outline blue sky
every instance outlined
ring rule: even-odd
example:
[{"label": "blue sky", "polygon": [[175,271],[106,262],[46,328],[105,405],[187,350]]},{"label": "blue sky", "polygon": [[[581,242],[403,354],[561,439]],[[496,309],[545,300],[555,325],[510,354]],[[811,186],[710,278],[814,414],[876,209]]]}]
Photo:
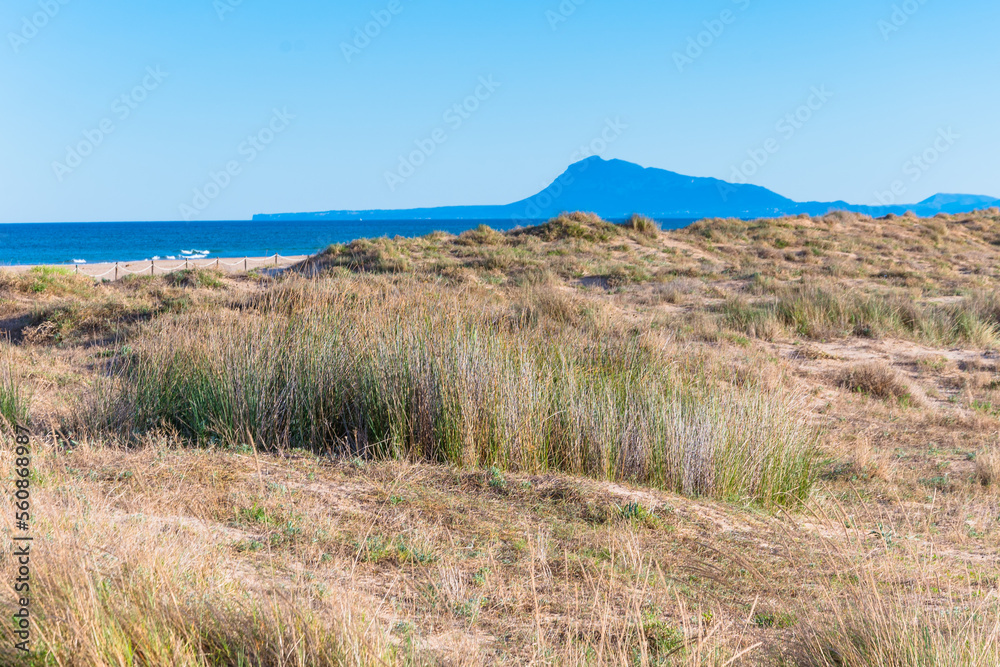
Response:
[{"label": "blue sky", "polygon": [[821,3],[781,0],[715,0],[683,3],[658,0],[480,0],[472,4],[434,0],[181,0],[159,3],[148,0],[7,0],[0,12],[0,222],[245,218],[259,212],[508,203],[536,193],[587,151],[692,175],[747,180],[799,200],[846,200],[864,205],[902,181],[907,204],[941,191],[1000,195],[999,53],[995,36],[1000,7],[994,0],[843,0]]}]

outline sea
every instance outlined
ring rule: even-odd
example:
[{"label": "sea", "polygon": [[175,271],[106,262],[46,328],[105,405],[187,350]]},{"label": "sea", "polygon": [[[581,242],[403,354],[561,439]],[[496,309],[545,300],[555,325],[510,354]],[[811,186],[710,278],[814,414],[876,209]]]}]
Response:
[{"label": "sea", "polygon": [[[503,232],[516,226],[513,221],[495,220],[295,221],[199,221],[55,223],[0,223],[0,265],[59,264],[88,264],[118,261],[225,257],[229,258],[309,255],[320,251],[333,244],[374,237],[416,237],[439,231],[455,234],[486,224]],[[664,229],[674,229],[686,226],[695,220],[660,220]]]}]

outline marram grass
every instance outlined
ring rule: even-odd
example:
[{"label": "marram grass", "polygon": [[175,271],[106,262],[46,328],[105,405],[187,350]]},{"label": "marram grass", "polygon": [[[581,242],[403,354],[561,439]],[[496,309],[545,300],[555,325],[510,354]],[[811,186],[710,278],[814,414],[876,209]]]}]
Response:
[{"label": "marram grass", "polygon": [[606,480],[628,481],[692,495],[769,505],[793,503],[807,496],[812,482],[812,451],[816,435],[788,394],[751,387],[739,389],[675,370],[667,361],[634,340],[589,340],[512,330],[481,313],[433,307],[404,315],[372,304],[308,309],[290,316],[249,312],[225,317],[181,317],[154,325],[134,356],[121,360],[114,379],[102,387],[96,411],[97,426],[129,437],[162,427],[175,429],[199,444],[254,444],[271,449],[301,447],[379,459],[399,458],[532,472],[559,471]]}]

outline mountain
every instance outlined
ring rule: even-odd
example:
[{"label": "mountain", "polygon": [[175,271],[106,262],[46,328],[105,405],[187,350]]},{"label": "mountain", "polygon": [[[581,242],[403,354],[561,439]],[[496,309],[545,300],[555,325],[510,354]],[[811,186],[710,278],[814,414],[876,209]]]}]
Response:
[{"label": "mountain", "polygon": [[954,213],[960,213],[974,210],[1000,206],[1000,200],[988,196],[953,194],[937,194],[917,204],[918,207],[936,210],[937,212]]},{"label": "mountain", "polygon": [[508,220],[521,223],[551,218],[564,211],[582,210],[596,213],[607,219],[622,219],[636,212],[659,219],[682,218],[734,217],[750,218],[800,214],[821,215],[833,210],[851,210],[875,215],[900,214],[910,210],[927,217],[941,212],[957,213],[1000,205],[1000,200],[987,196],[952,194],[939,194],[917,204],[882,207],[856,206],[843,201],[827,202],[796,202],[760,186],[730,183],[712,178],[693,177],[655,168],[645,168],[622,160],[606,160],[595,156],[573,164],[549,186],[534,196],[511,204],[492,206],[458,206],[397,210],[366,210],[254,215],[254,220],[414,220],[427,219],[450,220]]}]

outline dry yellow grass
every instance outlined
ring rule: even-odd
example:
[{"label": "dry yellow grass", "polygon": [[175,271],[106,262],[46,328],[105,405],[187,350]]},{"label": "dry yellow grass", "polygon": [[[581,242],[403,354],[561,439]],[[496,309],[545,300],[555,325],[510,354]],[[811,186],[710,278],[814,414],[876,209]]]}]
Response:
[{"label": "dry yellow grass", "polygon": [[[92,286],[60,274],[0,278],[0,325],[12,341],[0,343],[0,406],[34,427],[35,657],[24,664],[337,665],[511,664],[984,666],[997,664],[1000,509],[996,447],[1000,438],[996,303],[1000,216],[984,213],[941,220],[872,220],[850,214],[769,221],[706,221],[684,231],[657,232],[643,223],[620,227],[577,213],[510,235],[483,228],[461,235],[361,241],[329,250],[286,278],[186,276]],[[665,441],[639,419],[651,388],[676,383],[700,399],[680,413],[685,443],[701,438],[697,423],[729,424],[724,442],[759,444],[769,414],[818,430],[815,477],[807,495],[779,510],[748,493],[699,493],[696,459],[679,460],[680,485],[632,474],[648,444]],[[98,406],[134,407],[136,386],[167,402],[127,429],[100,420]],[[357,428],[372,404],[351,397],[369,376],[374,397],[393,397],[391,419]],[[690,421],[712,403],[743,408],[744,421]],[[572,465],[572,452],[611,451],[627,452],[611,466]],[[303,402],[303,392],[343,385],[345,402]],[[3,470],[13,468],[8,418],[0,420]],[[18,664],[6,622],[0,628],[4,664]],[[370,456],[388,433],[401,445],[391,456]],[[150,384],[129,386],[126,368],[145,372]],[[269,378],[265,395],[251,403],[253,379]],[[7,530],[14,514],[8,493],[0,503]],[[15,599],[8,589],[0,603],[8,619]],[[201,354],[199,363],[175,363],[178,354]],[[10,583],[13,561],[7,558],[0,576]],[[576,393],[553,393],[569,377]]]},{"label": "dry yellow grass", "polygon": [[901,401],[911,400],[911,393],[908,387],[896,371],[883,362],[866,362],[846,368],[841,375],[839,382],[841,387],[853,391],[872,396],[876,398]]},{"label": "dry yellow grass", "polygon": [[993,447],[980,453],[976,459],[976,476],[980,483],[985,487],[996,487],[1000,486],[1000,447]]}]

